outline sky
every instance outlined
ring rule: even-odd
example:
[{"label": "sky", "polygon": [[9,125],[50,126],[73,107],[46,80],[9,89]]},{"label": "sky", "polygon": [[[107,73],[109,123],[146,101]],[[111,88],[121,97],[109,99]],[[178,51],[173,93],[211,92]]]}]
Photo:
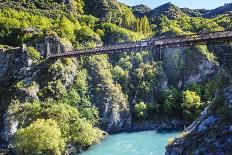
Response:
[{"label": "sky", "polygon": [[144,4],[153,9],[165,3],[170,2],[178,6],[179,7],[185,7],[193,9],[203,9],[201,8],[209,9],[213,9],[220,6],[224,5],[226,3],[231,3],[232,1],[232,0],[118,0],[118,1],[130,6],[132,6],[140,4]]}]

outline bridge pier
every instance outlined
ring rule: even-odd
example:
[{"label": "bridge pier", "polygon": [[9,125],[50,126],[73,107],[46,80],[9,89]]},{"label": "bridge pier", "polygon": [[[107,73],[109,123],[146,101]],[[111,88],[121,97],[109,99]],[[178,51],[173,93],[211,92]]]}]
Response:
[{"label": "bridge pier", "polygon": [[50,43],[48,41],[46,44],[46,55],[45,53],[46,57],[47,59],[50,54],[51,53],[50,48]]},{"label": "bridge pier", "polygon": [[160,47],[155,47],[152,49],[153,59],[155,61],[162,60],[162,48]]},{"label": "bridge pier", "polygon": [[158,48],[159,52],[159,59],[162,60],[162,47],[161,46]]}]

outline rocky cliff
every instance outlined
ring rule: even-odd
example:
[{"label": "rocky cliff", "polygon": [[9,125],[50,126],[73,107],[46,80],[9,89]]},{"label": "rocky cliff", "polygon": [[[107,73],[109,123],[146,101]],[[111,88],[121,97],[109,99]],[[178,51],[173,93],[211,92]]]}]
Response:
[{"label": "rocky cliff", "polygon": [[[0,112],[1,126],[1,138],[6,142],[11,143],[12,138],[20,127],[28,125],[33,118],[19,118],[15,111],[35,100],[42,102],[64,98],[64,95],[74,87],[77,91],[82,90],[79,97],[69,93],[70,97],[66,103],[73,104],[80,109],[84,106],[96,107],[99,113],[100,119],[98,126],[102,129],[111,133],[116,132],[133,130],[164,129],[169,129],[178,128],[189,122],[177,116],[177,120],[174,116],[164,117],[162,120],[158,119],[147,121],[134,122],[135,118],[133,114],[134,111],[133,106],[127,96],[123,90],[123,85],[116,83],[111,73],[112,65],[107,55],[89,57],[81,59],[79,58],[74,58],[54,60],[46,60],[40,59],[35,61],[31,55],[29,46],[23,48],[19,48],[3,50],[0,54],[1,68],[0,76],[1,90],[1,102],[2,108]],[[162,62],[154,60],[162,65],[158,71],[159,76],[156,77],[156,82],[151,86],[156,88],[156,94],[161,92],[166,89],[173,86],[180,90],[184,90],[189,84],[194,83],[203,84],[220,75],[221,70],[214,58],[203,45],[190,48],[186,48],[166,49],[162,51]],[[228,124],[220,124],[222,120],[226,123],[225,118],[219,115],[211,116],[208,110],[213,108],[207,108],[199,119],[190,127],[185,131],[189,134],[199,132],[196,126],[200,126],[200,131],[204,132],[208,126],[215,127],[212,134],[227,126],[228,128]],[[186,150],[178,148],[181,146],[186,146],[190,145],[186,141],[182,142],[182,139],[176,139],[171,146],[166,147],[171,155],[177,148],[177,153]],[[48,47],[43,39],[37,42],[29,44],[34,46],[41,53],[45,50],[51,51],[52,45],[51,39],[46,39],[51,43]],[[151,103],[154,98],[154,94],[150,92],[146,94],[139,92],[135,101],[138,102],[142,96],[146,96],[146,100]],[[230,87],[225,90],[225,97],[231,97]],[[222,149],[228,147],[226,142],[222,142]],[[226,130],[225,135],[230,134],[230,130]],[[203,122],[203,125],[196,125],[200,122]],[[63,46],[59,41],[54,44],[59,44]],[[92,116],[85,116],[91,119]],[[211,123],[216,123],[219,121],[217,125]],[[192,136],[198,137],[198,134]],[[199,150],[204,152],[206,150]],[[175,147],[173,150],[173,144]]]},{"label": "rocky cliff", "polygon": [[[180,136],[180,137],[170,141],[166,148],[166,155],[192,154],[220,154],[224,155],[231,154],[232,150],[232,140],[231,142],[232,136],[232,129],[231,125],[232,119],[232,113],[231,104],[232,100],[231,69],[232,62],[231,59],[232,58],[231,51],[231,45],[228,44],[223,47],[221,46],[212,46],[208,49],[211,49],[217,57],[217,61],[220,65],[220,72],[222,73],[223,81],[220,88],[214,96],[213,101],[205,109],[201,114],[198,119],[197,119],[188,127],[185,130]],[[223,49],[224,52],[220,51]]]},{"label": "rocky cliff", "polygon": [[231,154],[232,150],[232,128],[231,124],[232,120],[232,85],[219,92],[213,102],[204,110],[199,118],[195,121],[181,134],[180,138],[177,138],[170,142],[166,148],[166,155],[176,155],[183,154],[185,155],[190,154],[194,154],[198,155],[203,154],[216,154],[227,155]]},{"label": "rocky cliff", "polygon": [[[39,99],[38,94],[50,81],[62,81],[62,90],[58,90],[56,84],[52,82],[51,86],[54,92],[48,92],[46,95],[55,97],[57,92],[62,93],[72,85],[75,78],[80,67],[78,64],[78,60],[70,59],[70,63],[59,69],[57,68],[60,63],[64,63],[62,59],[55,62],[46,62],[35,63],[29,58],[26,49],[23,52],[22,49],[17,49],[13,50],[9,50],[1,53],[2,69],[0,74],[1,76],[1,86],[6,88],[18,81],[24,81],[15,85],[17,88],[8,99],[17,98],[24,102],[31,101],[34,99]],[[95,58],[91,58],[85,65],[91,77],[90,83],[92,98],[95,102],[96,107],[99,109],[101,120],[101,125],[104,130],[114,132],[131,129],[131,116],[128,102],[126,96],[122,92],[120,85],[115,85],[110,74],[110,65],[105,57],[100,56]],[[207,78],[215,76],[218,72],[217,64],[213,63],[198,51],[193,49],[192,48],[190,53],[188,48],[183,49],[167,49],[163,51],[163,65],[164,71],[155,87],[160,91],[170,86],[174,86],[180,89],[182,89],[191,82],[200,83],[204,82]],[[4,115],[4,139],[8,141],[10,136],[14,134],[17,130],[18,123],[17,120],[12,119],[10,113],[4,113],[5,109],[1,112],[5,114]],[[0,103],[6,107],[10,102],[4,100],[7,98],[3,98],[2,103]],[[37,43],[38,51],[44,51]],[[151,96],[148,95],[148,99],[153,97]],[[41,46],[46,43],[41,42]],[[189,60],[191,59],[194,64]]]},{"label": "rocky cliff", "polygon": [[[10,142],[15,133],[21,125],[27,122],[20,122],[15,115],[11,108],[17,106],[17,103],[14,103],[14,99],[20,101],[20,105],[36,100],[40,100],[42,103],[43,98],[47,96],[55,99],[56,97],[66,93],[69,88],[73,85],[76,78],[80,78],[84,74],[80,74],[80,67],[77,59],[46,61],[43,60],[35,63],[32,59],[30,59],[29,53],[27,48],[18,48],[16,49],[8,49],[0,53],[1,70],[0,72],[1,100],[0,104],[3,108],[0,109],[0,127],[1,131],[0,133],[1,139],[6,142]],[[99,111],[101,119],[100,125],[103,130],[110,132],[117,132],[130,129],[131,118],[129,109],[125,95],[121,91],[119,87],[113,83],[112,78],[105,76],[103,71],[98,71],[103,69],[101,65],[107,64],[105,70],[109,72],[108,63],[103,57],[103,64],[97,57],[87,63],[89,73],[93,79],[91,82],[91,86],[93,90],[95,105]],[[39,43],[38,50],[40,52],[44,50]],[[40,43],[44,46],[44,41]],[[49,84],[49,90],[46,88]],[[58,66],[62,64],[65,66]],[[41,93],[46,93],[42,95]]]}]

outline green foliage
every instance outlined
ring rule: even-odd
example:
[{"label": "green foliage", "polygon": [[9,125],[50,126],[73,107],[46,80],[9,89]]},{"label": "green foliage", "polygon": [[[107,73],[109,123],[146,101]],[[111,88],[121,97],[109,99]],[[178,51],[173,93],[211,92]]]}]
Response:
[{"label": "green foliage", "polygon": [[135,28],[136,32],[141,32],[139,33],[146,35],[144,36],[148,36],[152,33],[151,29],[151,26],[150,26],[148,18],[145,16],[143,18],[139,19],[137,19]]},{"label": "green foliage", "polygon": [[119,63],[118,61],[118,66],[125,70],[130,70],[132,67],[132,63],[130,62],[130,58],[131,57],[127,56],[124,58],[125,57],[120,58]]},{"label": "green foliage", "polygon": [[118,27],[117,25],[108,23],[104,23],[102,24],[101,25],[101,30],[102,28],[105,33],[105,36],[103,41],[107,43],[113,43],[127,41],[133,41],[138,40],[143,38],[144,36],[138,33],[136,33],[132,31],[128,30],[124,28]]},{"label": "green foliage", "polygon": [[[181,80],[184,67],[184,56],[180,55],[178,49],[173,49],[168,59],[161,62],[153,62],[151,51],[142,51],[135,54],[126,54],[114,55],[109,60],[107,55],[76,59],[60,59],[48,64],[48,72],[36,79],[41,89],[38,95],[38,101],[23,102],[18,94],[13,94],[15,101],[11,102],[9,109],[14,117],[19,120],[19,129],[14,140],[17,153],[26,154],[64,154],[67,145],[72,144],[79,149],[83,149],[94,143],[98,142],[103,136],[103,132],[96,127],[100,121],[98,109],[95,105],[100,109],[105,105],[110,104],[106,117],[116,113],[129,112],[128,103],[137,103],[132,111],[136,119],[142,120],[153,119],[163,115],[178,115],[182,113],[185,118],[193,120],[200,114],[203,105],[201,101],[206,103],[212,99],[219,86],[215,79],[210,80],[203,84],[191,84],[184,90],[182,101],[180,95],[182,90],[178,90],[174,87],[169,87],[160,94],[160,84],[168,79],[168,85],[174,85]],[[149,19],[145,16],[141,18],[136,18],[130,8],[116,1],[100,0],[72,0],[68,1],[40,0],[32,0],[10,1],[4,0],[0,5],[0,43],[2,48],[9,47],[5,45],[19,46],[23,43],[46,36],[58,36],[64,44],[72,44],[75,49],[94,47],[103,43],[108,44],[140,40],[153,34],[163,35],[189,34],[201,31],[216,31],[231,27],[231,19],[229,15],[222,15],[209,19],[189,17],[173,7],[166,12],[169,18],[163,15],[158,18]],[[217,61],[215,56],[211,53],[207,46],[197,46],[195,50],[208,60],[214,63]],[[30,58],[36,61],[40,60],[40,54],[32,47],[28,47],[27,51]],[[14,85],[15,90],[25,90],[28,86],[25,81],[17,81]],[[226,105],[217,112],[226,112]],[[10,90],[0,88],[1,92]],[[172,71],[167,68],[174,68]],[[74,75],[74,79],[69,77]],[[41,77],[45,76],[46,80]]]},{"label": "green foliage", "polygon": [[65,146],[65,140],[62,138],[60,129],[56,121],[55,121],[51,119],[46,120],[42,119],[38,119],[29,126],[29,127],[18,130],[15,136],[14,141],[15,150],[16,150],[18,154],[34,154],[32,155],[39,154],[52,154],[59,155],[63,154]]},{"label": "green foliage", "polygon": [[113,78],[115,81],[120,83],[121,84],[126,83],[128,76],[128,72],[123,70],[121,67],[117,66],[115,66],[112,71]]},{"label": "green foliage", "polygon": [[192,92],[192,91],[187,90],[183,92],[183,101],[182,105],[181,105],[183,109],[183,113],[184,117],[188,118],[188,119],[192,120],[199,116],[199,115],[201,111],[201,107],[202,105],[200,96],[198,96],[196,92]]},{"label": "green foliage", "polygon": [[207,46],[197,45],[196,47],[199,52],[210,61],[214,63],[216,63],[216,58],[213,53],[209,52],[207,48]]},{"label": "green foliage", "polygon": [[137,64],[139,64],[143,62],[143,58],[141,54],[140,53],[136,53],[134,57],[135,60]]},{"label": "green foliage", "polygon": [[[104,137],[102,131],[97,128],[93,127],[93,124],[96,124],[98,120],[95,118],[98,118],[98,112],[94,109],[90,109],[86,108],[82,114],[75,108],[68,105],[59,101],[58,103],[53,103],[55,102],[47,100],[47,103],[40,103],[36,101],[32,103],[27,103],[14,110],[14,113],[21,123],[20,126],[25,127],[32,123],[38,118],[43,119],[51,119],[57,122],[59,128],[61,132],[61,137],[65,139],[65,143],[73,143],[77,144],[79,148],[85,147],[97,142]],[[92,115],[94,114],[95,116]],[[82,139],[83,141],[80,140]]]},{"label": "green foliage", "polygon": [[147,112],[148,108],[146,104],[143,102],[139,102],[141,103],[136,104],[134,108],[134,111],[136,118],[141,119],[146,119],[148,117],[148,113]]},{"label": "green foliage", "polygon": [[71,140],[74,144],[79,145],[83,147],[90,146],[91,144],[99,142],[99,140],[103,138],[103,136],[102,131],[97,128],[93,128],[93,126],[91,124],[87,123],[83,120],[78,120],[80,121],[75,121],[71,126],[70,134],[72,138],[71,139]]},{"label": "green foliage", "polygon": [[99,20],[99,19],[91,15],[83,15],[79,17],[79,20],[83,26],[86,26],[92,29],[93,28],[94,28],[97,23]]},{"label": "green foliage", "polygon": [[231,29],[232,27],[232,22],[231,21],[232,19],[230,17],[232,16],[229,14],[225,14],[217,16],[213,19],[217,24],[218,22],[218,26],[219,24],[220,26],[225,28],[226,29]]},{"label": "green foliage", "polygon": [[27,52],[29,56],[32,60],[37,61],[41,59],[41,55],[40,54],[37,50],[32,47],[28,47],[27,50]]},{"label": "green foliage", "polygon": [[62,17],[58,24],[60,25],[57,27],[59,29],[56,31],[60,32],[58,33],[62,38],[66,38],[71,40],[74,39],[74,33],[75,27],[75,23],[74,23],[67,18],[66,17]]},{"label": "green foliage", "polygon": [[[110,108],[107,112],[107,115],[112,115],[112,113],[115,113],[120,111],[118,110],[125,111],[129,111],[127,99],[125,94],[123,94],[121,86],[119,84],[115,84],[111,73],[111,66],[109,63],[106,55],[101,55],[103,56],[96,56],[90,59],[89,62],[90,67],[92,76],[93,78],[91,82],[93,83],[92,90],[91,92],[93,97],[92,98],[95,104],[98,105],[108,105],[108,103],[111,103]],[[102,108],[101,106],[99,107]]]},{"label": "green foliage", "polygon": [[24,28],[33,27],[37,27],[41,29],[39,30],[47,30],[51,27],[52,23],[52,20],[40,15],[35,15],[31,13],[24,11],[17,11],[13,9],[8,8],[6,9],[1,9],[0,14],[0,27],[1,31],[0,34],[0,43],[10,45],[14,45],[12,46],[19,45],[17,46],[21,45],[22,42],[29,37],[28,34],[29,33],[24,32]]},{"label": "green foliage", "polygon": [[83,26],[82,28],[76,31],[76,41],[77,41],[81,44],[87,46],[87,47],[90,46],[94,45],[94,43],[100,43],[100,39],[101,40],[99,35],[96,33],[90,28],[86,26]]},{"label": "green foliage", "polygon": [[156,64],[154,63],[148,64],[144,64],[142,63],[135,71],[136,77],[138,81],[138,92],[141,99],[146,100],[148,94],[150,94],[154,92],[154,86],[157,81],[157,76],[158,70],[157,72]]},{"label": "green foliage", "polygon": [[225,79],[222,78],[224,77],[217,76],[213,78],[205,83],[203,88],[202,89],[202,99],[205,101],[210,101],[215,97],[215,93],[224,85],[222,84]]},{"label": "green foliage", "polygon": [[152,119],[156,117],[156,115],[157,117],[160,111],[160,106],[155,100],[154,103],[148,103],[147,106],[148,118]]},{"label": "green foliage", "polygon": [[165,89],[163,92],[164,103],[163,104],[164,112],[168,114],[177,114],[179,112],[180,104],[180,96],[179,92],[176,88],[172,87]]},{"label": "green foliage", "polygon": [[[0,27],[2,30],[0,34],[0,43],[4,44],[18,46],[22,44],[20,43],[26,42],[42,35],[48,34],[51,32],[58,35],[59,37],[68,39],[75,44],[79,41],[84,41],[82,43],[86,40],[80,40],[78,35],[82,32],[82,33],[87,34],[87,38],[90,37],[90,40],[94,38],[99,42],[99,36],[93,32],[92,28],[94,28],[96,21],[97,23],[97,18],[90,16],[84,15],[78,16],[79,22],[76,17],[72,14],[55,19],[49,18],[44,15],[39,14],[35,13],[31,13],[30,11],[17,11],[13,9],[2,9],[0,12],[0,20],[1,18]],[[80,5],[76,3],[82,0],[73,0],[74,2],[73,6]],[[81,9],[80,12],[84,12]],[[83,24],[83,29],[82,27]]]},{"label": "green foliage", "polygon": [[212,80],[207,81],[204,83],[200,84],[194,83],[190,83],[186,88],[186,90],[189,90],[197,93],[197,94],[202,98],[200,99],[206,103],[211,101],[215,96],[216,91],[222,86],[222,80],[220,76],[217,76],[211,79]]},{"label": "green foliage", "polygon": [[[193,17],[185,16],[170,20],[165,16],[161,16],[161,18],[158,18],[153,21],[153,22],[157,24],[157,25],[156,29],[157,33],[162,34],[162,33],[168,35],[184,34],[188,34],[194,32],[200,32],[205,31],[203,32],[212,31],[219,31],[224,29],[224,28],[220,26],[217,22],[212,19],[201,18],[197,17]],[[229,25],[229,19],[227,22],[228,22]]]},{"label": "green foliage", "polygon": [[72,0],[72,4],[74,5],[72,5],[74,10],[81,14],[85,13],[84,12],[83,8],[84,10],[84,1],[82,0]]},{"label": "green foliage", "polygon": [[202,88],[203,86],[199,84],[195,83],[191,83],[184,89],[194,92],[196,92],[198,96],[202,96]]},{"label": "green foliage", "polygon": [[133,13],[132,10],[125,5],[116,1],[100,0],[95,0],[94,2],[89,0],[85,0],[86,4],[86,11],[91,14],[99,18],[101,18],[101,20],[105,22],[110,23],[116,24],[116,25],[127,29],[130,30],[138,32],[141,34],[145,35],[143,36],[148,36],[152,33],[149,21],[147,17],[140,18],[136,18]]},{"label": "green foliage", "polygon": [[81,110],[80,112],[80,116],[86,119],[92,124],[94,125],[98,125],[100,120],[99,115],[99,113],[96,107],[92,106],[87,106],[89,107],[85,107],[79,110]]}]

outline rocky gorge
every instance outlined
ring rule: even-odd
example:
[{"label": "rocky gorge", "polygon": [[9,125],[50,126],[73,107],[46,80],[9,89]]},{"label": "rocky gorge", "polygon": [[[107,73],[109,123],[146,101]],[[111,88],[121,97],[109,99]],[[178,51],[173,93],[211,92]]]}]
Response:
[{"label": "rocky gorge", "polygon": [[[48,74],[49,69],[49,65],[57,63],[53,61],[49,62],[44,61],[35,64],[28,54],[26,46],[25,48],[8,49],[1,53],[1,81],[1,86],[6,87],[18,80],[23,80],[25,83],[23,88],[19,88],[14,94],[5,94],[9,97],[2,96],[1,105],[4,105],[1,114],[1,136],[4,141],[9,143],[16,132],[19,125],[18,121],[7,107],[9,104],[9,99],[12,97],[17,97],[26,102],[34,99],[38,99],[38,94],[43,83],[38,83],[38,79],[43,79],[45,74]],[[119,91],[118,88],[113,88],[112,83],[106,82],[106,88],[103,88],[95,100],[99,101],[95,106],[100,110],[101,126],[103,130],[110,132],[151,130],[178,129],[190,123],[180,119],[172,119],[168,118],[155,121],[144,121],[134,122],[131,117],[132,112],[127,105],[126,107],[127,102],[122,95],[113,97],[114,94],[107,93],[108,90],[113,89],[112,92]],[[164,70],[161,77],[160,76],[156,87],[157,87],[156,91],[161,91],[171,85],[176,85],[176,87],[180,89],[185,87],[188,83],[195,82],[199,83],[203,82],[210,77],[216,76],[220,71],[218,64],[216,64],[196,51],[194,56],[188,54],[188,48],[184,49],[176,49],[175,51],[168,49],[163,52],[163,56]],[[63,81],[64,89],[66,89],[72,84],[74,79],[78,75],[74,68],[78,68],[78,60],[74,60],[70,71],[64,70],[59,70],[49,73],[51,80],[56,80],[62,77]],[[99,86],[97,81],[103,81],[105,75],[102,75],[99,70],[98,65],[104,68],[102,69],[107,69],[107,67],[100,63],[100,64],[92,64],[95,66],[89,66],[92,76],[96,78],[92,83],[95,87]],[[193,66],[188,59],[191,56],[191,60],[194,60],[195,64]],[[104,96],[112,97],[111,99],[105,100]],[[121,102],[118,107],[112,103]],[[42,51],[43,49],[38,48],[37,50]],[[213,121],[218,119],[212,117]],[[179,70],[184,67],[184,70]]]},{"label": "rocky gorge", "polygon": [[228,42],[224,43],[197,45],[183,47],[154,49],[145,51],[119,53],[55,59],[46,59],[50,53],[60,53],[118,43],[137,41],[154,36],[158,37],[191,34],[201,32],[211,32],[231,29],[231,3],[213,10],[180,8],[170,3],[151,9],[144,5],[130,7],[115,0],[39,0],[33,1],[3,0],[0,4],[0,154],[77,154],[104,139],[108,134],[148,130],[156,130],[160,131],[186,128],[179,138],[169,141],[166,154],[231,154],[231,104],[232,44]]}]

